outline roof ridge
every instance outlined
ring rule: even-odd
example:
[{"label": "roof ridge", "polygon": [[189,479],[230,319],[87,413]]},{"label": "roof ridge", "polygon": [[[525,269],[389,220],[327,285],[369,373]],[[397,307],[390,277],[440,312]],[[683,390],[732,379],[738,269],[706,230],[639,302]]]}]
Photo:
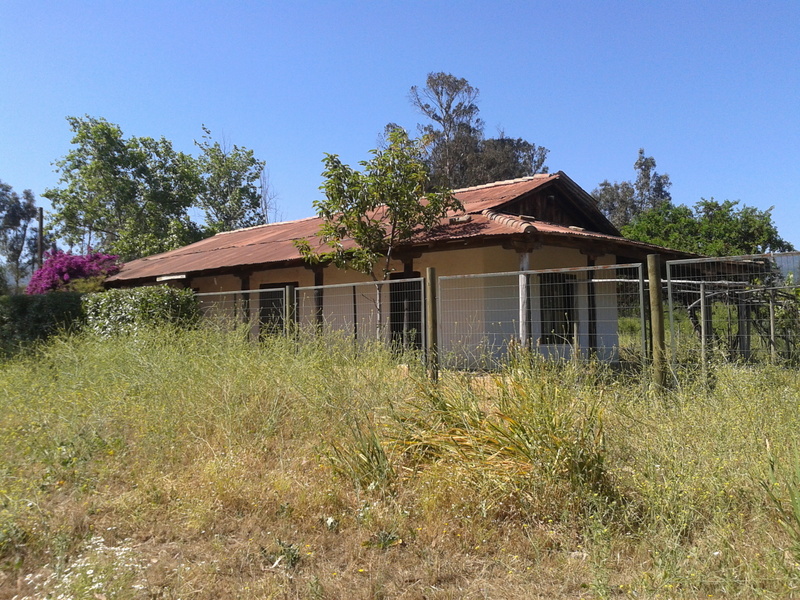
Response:
[{"label": "roof ridge", "polygon": [[480,213],[490,220],[495,221],[501,224],[518,230],[523,233],[536,232],[536,227],[532,224],[512,215],[495,212],[490,209],[485,209]]},{"label": "roof ridge", "polygon": [[232,234],[235,233],[269,227],[290,224],[320,218],[317,216],[310,216],[308,217],[286,221],[280,221],[231,230],[217,233],[214,237],[222,235]]},{"label": "roof ridge", "polygon": [[455,193],[475,190],[516,183],[519,183],[536,179],[549,178],[558,174],[546,173],[538,173],[533,175],[519,178],[498,181],[452,190]]}]

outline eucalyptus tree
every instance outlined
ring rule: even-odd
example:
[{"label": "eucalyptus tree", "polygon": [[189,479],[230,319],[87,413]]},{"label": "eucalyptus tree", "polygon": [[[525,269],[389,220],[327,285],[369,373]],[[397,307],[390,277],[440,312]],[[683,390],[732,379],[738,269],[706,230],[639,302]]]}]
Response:
[{"label": "eucalyptus tree", "polygon": [[644,149],[640,147],[637,160],[633,163],[636,176],[635,181],[610,182],[604,179],[592,193],[597,203],[598,207],[615,226],[619,228],[623,227],[644,212],[671,202],[671,195],[669,191],[671,184],[668,174],[661,174],[656,171],[656,160],[651,156],[646,156]]},{"label": "eucalyptus tree", "polygon": [[484,121],[479,116],[478,100],[480,92],[466,80],[444,72],[428,73],[425,87],[412,86],[409,96],[411,103],[421,114],[432,122],[418,126],[426,145],[425,162],[431,174],[431,183],[440,187],[459,188],[505,179],[511,179],[548,171],[545,165],[548,149],[520,138],[507,137],[502,130],[496,138],[484,138]]},{"label": "eucalyptus tree", "polygon": [[21,197],[14,191],[10,185],[0,181],[0,254],[5,260],[0,275],[3,279],[3,283],[10,283],[9,290],[16,293],[20,291],[20,283],[32,270],[34,254],[29,252],[31,238],[36,232],[36,228],[32,224],[37,215],[37,209],[33,192],[28,189],[24,190]]}]

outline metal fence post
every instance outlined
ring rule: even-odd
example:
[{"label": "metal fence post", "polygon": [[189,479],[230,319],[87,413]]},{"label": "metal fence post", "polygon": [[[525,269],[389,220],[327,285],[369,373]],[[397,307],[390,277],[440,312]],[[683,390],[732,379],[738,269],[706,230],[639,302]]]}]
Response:
[{"label": "metal fence post", "polygon": [[661,283],[661,264],[660,255],[651,254],[647,256],[649,284],[650,309],[651,327],[653,344],[652,355],[653,380],[656,385],[663,388],[666,382],[666,373],[664,361],[665,355],[665,337],[662,290]]},{"label": "metal fence post", "polygon": [[430,378],[435,381],[438,380],[439,370],[438,345],[438,326],[437,303],[437,284],[435,268],[429,266],[426,270],[425,287],[425,306],[426,316],[425,320],[426,332],[426,356],[428,369]]}]

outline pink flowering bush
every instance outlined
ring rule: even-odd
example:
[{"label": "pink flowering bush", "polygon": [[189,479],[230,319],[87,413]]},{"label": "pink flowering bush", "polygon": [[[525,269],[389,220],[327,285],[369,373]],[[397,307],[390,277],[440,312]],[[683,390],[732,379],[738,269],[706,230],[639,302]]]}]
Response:
[{"label": "pink flowering bush", "polygon": [[119,272],[118,256],[91,251],[85,255],[75,255],[69,252],[57,251],[46,254],[43,266],[34,273],[26,289],[26,294],[41,294],[53,291],[88,291],[86,282],[96,282],[96,286],[101,289],[100,282],[106,277]]}]

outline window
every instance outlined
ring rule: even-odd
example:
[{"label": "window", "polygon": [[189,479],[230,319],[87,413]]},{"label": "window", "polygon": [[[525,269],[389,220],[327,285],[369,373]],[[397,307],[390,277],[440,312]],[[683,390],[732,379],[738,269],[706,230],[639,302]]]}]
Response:
[{"label": "window", "polygon": [[573,327],[576,322],[575,307],[575,297],[576,289],[575,276],[564,273],[542,273],[540,277],[541,317],[542,333],[541,344],[568,344],[573,342]]}]

